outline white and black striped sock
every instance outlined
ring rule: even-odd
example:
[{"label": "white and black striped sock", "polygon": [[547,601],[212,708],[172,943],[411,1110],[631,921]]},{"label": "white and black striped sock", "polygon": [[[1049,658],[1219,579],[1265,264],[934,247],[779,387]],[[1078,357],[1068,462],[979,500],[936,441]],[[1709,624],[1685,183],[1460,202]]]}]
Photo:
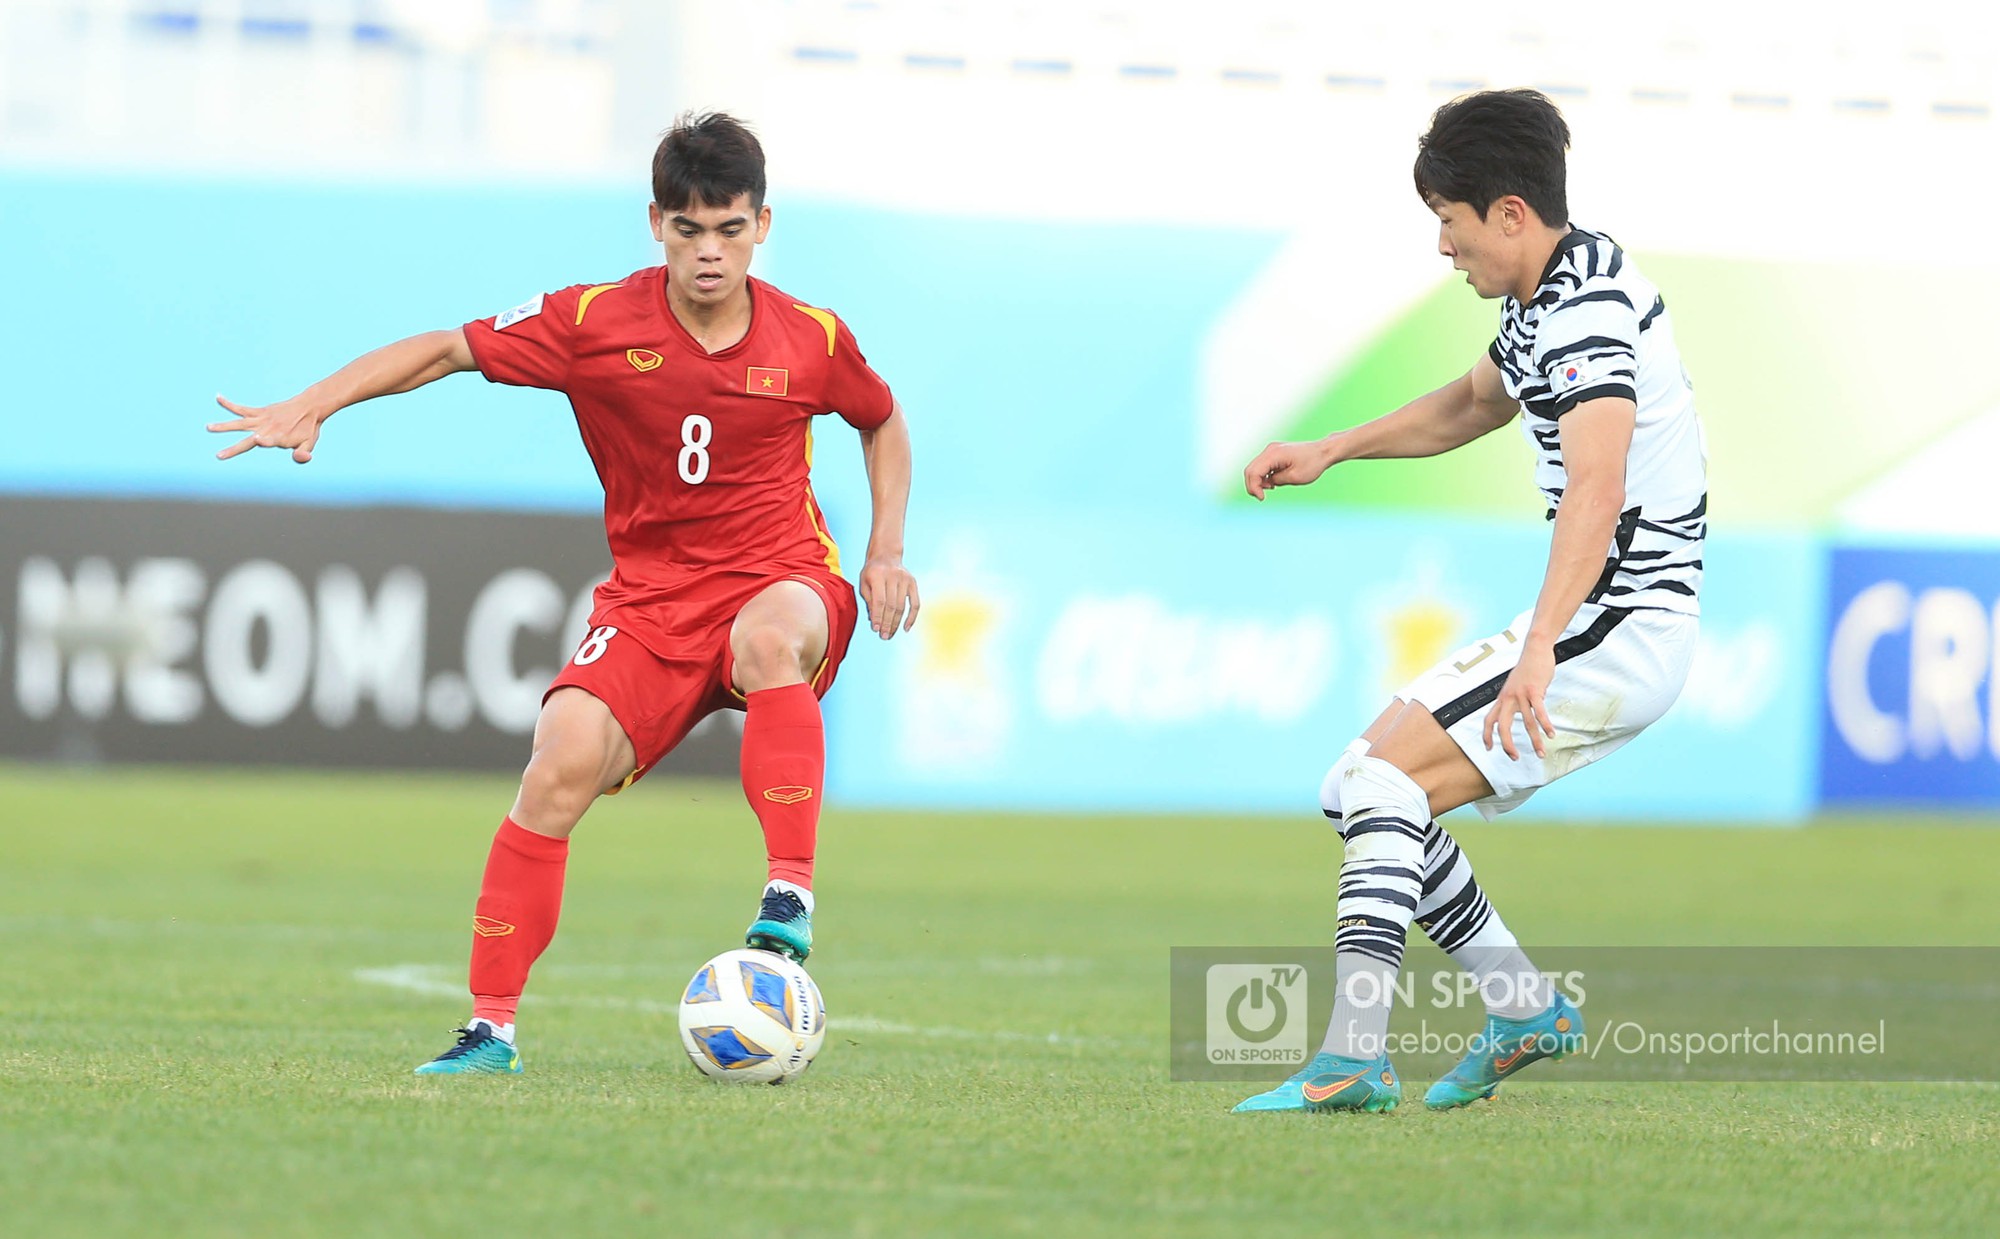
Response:
[{"label": "white and black striped sock", "polygon": [[[1421,845],[1421,886],[1413,917],[1426,934],[1477,982],[1487,1012],[1504,1018],[1523,1019],[1546,1011],[1553,995],[1477,882],[1470,862],[1452,836],[1427,814],[1427,802],[1420,802],[1425,819]],[[1393,953],[1398,968],[1407,938],[1407,918],[1398,934],[1390,919],[1356,906],[1355,916],[1373,916],[1384,924],[1347,926],[1348,910],[1344,901],[1337,912],[1342,927],[1336,933],[1337,973],[1342,977],[1369,972],[1374,982],[1384,978],[1382,954]],[[1353,819],[1353,807],[1346,803],[1350,772],[1366,759],[1369,742],[1357,739],[1336,759],[1322,783],[1320,800],[1325,817],[1346,836],[1346,822]],[[1346,1054],[1355,1034],[1339,1031],[1338,1020],[1326,1039],[1326,1050]],[[1342,899],[1349,893],[1349,876],[1365,876],[1344,864],[1341,882]],[[1401,879],[1401,869],[1367,876]],[[1381,1028],[1387,1030],[1385,1008]]]},{"label": "white and black striped sock", "polygon": [[1487,1013],[1511,1019],[1524,1019],[1546,1010],[1553,996],[1476,880],[1470,862],[1451,835],[1433,819],[1424,831],[1422,892],[1414,914],[1418,924],[1433,942],[1476,979]]},{"label": "white and black striped sock", "polygon": [[1388,1022],[1409,928],[1422,892],[1424,823],[1429,819],[1426,793],[1400,770],[1380,758],[1348,756],[1340,790],[1344,849],[1336,911],[1336,1001],[1323,1050],[1352,1059],[1372,1059],[1384,1053]]}]

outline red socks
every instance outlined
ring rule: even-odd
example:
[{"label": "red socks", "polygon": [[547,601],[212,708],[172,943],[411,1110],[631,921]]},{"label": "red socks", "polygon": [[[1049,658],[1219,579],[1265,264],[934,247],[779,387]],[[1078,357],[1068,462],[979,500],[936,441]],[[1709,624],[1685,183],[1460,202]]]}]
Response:
[{"label": "red socks", "polygon": [[[536,834],[507,819],[494,836],[476,909],[470,971],[474,1016],[499,1026],[512,1025],[530,968],[554,937],[560,911],[569,841]],[[809,685],[799,684],[749,693],[740,760],[744,790],[765,831],[769,879],[789,881],[810,890],[824,772],[824,729],[818,701]]]},{"label": "red socks", "polygon": [[744,791],[764,830],[767,849],[768,878],[810,888],[824,775],[824,729],[819,703],[810,686],[803,683],[749,693],[741,749],[741,768]]},{"label": "red socks", "polygon": [[517,825],[510,818],[502,821],[490,851],[475,914],[470,976],[474,1016],[501,1026],[512,1024],[530,968],[553,938],[559,916],[569,840],[540,835]]}]

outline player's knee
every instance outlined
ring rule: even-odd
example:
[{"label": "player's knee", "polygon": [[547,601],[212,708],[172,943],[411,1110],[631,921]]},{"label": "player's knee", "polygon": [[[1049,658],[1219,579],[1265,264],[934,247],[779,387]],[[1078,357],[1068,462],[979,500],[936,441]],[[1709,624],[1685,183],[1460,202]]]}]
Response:
[{"label": "player's knee", "polygon": [[1400,855],[1413,847],[1421,853],[1423,828],[1429,819],[1428,798],[1423,789],[1401,770],[1380,758],[1358,755],[1342,781],[1341,796],[1343,802],[1346,855],[1351,861],[1391,853]]},{"label": "player's knee", "polygon": [[1367,741],[1356,740],[1337,758],[1323,779],[1320,790],[1320,803],[1324,815],[1335,828],[1344,832],[1341,787],[1347,773],[1358,759],[1367,754]]},{"label": "player's knee", "polygon": [[739,629],[733,636],[736,677],[743,688],[752,689],[775,683],[794,683],[804,677],[805,636],[778,624],[752,624]]},{"label": "player's knee", "polygon": [[565,838],[602,789],[603,776],[600,763],[584,760],[583,755],[551,747],[537,750],[524,770],[514,816],[518,824],[543,833]]}]

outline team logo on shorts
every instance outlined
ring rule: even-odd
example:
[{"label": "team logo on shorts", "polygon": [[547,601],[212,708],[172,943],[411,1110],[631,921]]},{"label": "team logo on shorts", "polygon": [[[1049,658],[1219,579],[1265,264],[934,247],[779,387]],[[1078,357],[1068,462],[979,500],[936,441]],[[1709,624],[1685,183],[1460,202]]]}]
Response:
[{"label": "team logo on shorts", "polygon": [[640,348],[627,349],[626,356],[631,365],[640,372],[647,372],[657,368],[662,364],[663,359],[661,355],[651,350]]}]

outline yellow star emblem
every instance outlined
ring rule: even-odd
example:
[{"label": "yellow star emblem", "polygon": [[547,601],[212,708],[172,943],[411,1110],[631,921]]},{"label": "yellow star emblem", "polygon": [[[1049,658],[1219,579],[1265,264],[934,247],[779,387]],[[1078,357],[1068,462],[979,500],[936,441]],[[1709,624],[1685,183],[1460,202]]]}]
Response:
[{"label": "yellow star emblem", "polygon": [[1461,616],[1448,605],[1431,598],[1423,598],[1412,602],[1390,613],[1385,623],[1390,654],[1390,678],[1395,685],[1400,686],[1407,683],[1436,663],[1453,648],[1452,643],[1458,634],[1462,621]]},{"label": "yellow star emblem", "polygon": [[925,634],[919,667],[924,674],[948,677],[962,677],[978,673],[981,651],[997,621],[996,609],[988,602],[974,595],[958,594],[925,603],[923,625],[916,631]]}]

